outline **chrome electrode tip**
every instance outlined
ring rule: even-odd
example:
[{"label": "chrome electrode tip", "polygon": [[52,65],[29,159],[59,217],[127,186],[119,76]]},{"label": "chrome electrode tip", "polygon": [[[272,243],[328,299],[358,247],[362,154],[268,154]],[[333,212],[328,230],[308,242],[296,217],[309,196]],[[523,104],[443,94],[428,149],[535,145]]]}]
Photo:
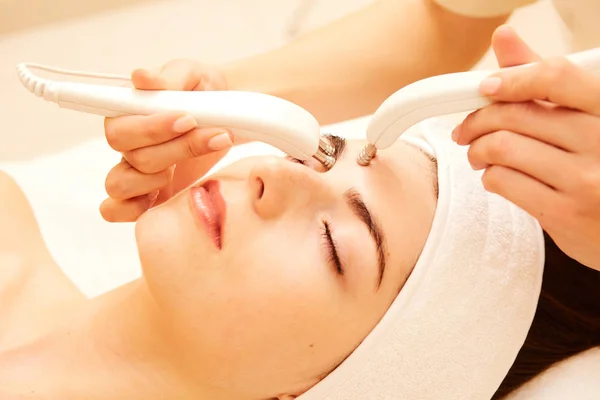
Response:
[{"label": "chrome electrode tip", "polygon": [[329,170],[334,166],[335,162],[335,158],[330,155],[326,154],[324,150],[320,147],[317,151],[313,156],[316,160],[320,162],[326,169],[327,170]]},{"label": "chrome electrode tip", "polygon": [[320,149],[326,154],[330,156],[333,156],[335,151],[335,148],[331,145],[326,142],[321,138],[320,137],[319,144],[319,149]]},{"label": "chrome electrode tip", "polygon": [[335,152],[335,148],[329,144],[320,137],[317,153],[312,156],[321,163],[328,171],[334,166],[335,162],[335,158],[333,157]]},{"label": "chrome electrode tip", "polygon": [[357,161],[359,165],[364,166],[368,166],[370,162],[375,156],[377,152],[377,148],[376,146],[372,144],[368,144],[368,145],[364,147],[357,158]]}]

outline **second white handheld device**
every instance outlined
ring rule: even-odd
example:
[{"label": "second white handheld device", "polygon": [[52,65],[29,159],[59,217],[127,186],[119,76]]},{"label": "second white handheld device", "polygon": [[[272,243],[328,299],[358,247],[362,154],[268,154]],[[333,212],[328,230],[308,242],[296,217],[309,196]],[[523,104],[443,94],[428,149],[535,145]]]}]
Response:
[{"label": "second white handheld device", "polygon": [[[373,115],[367,130],[367,138],[369,143],[363,150],[358,158],[359,164],[367,166],[378,150],[388,148],[410,127],[426,119],[438,116],[475,110],[493,104],[489,98],[481,95],[479,89],[482,81],[499,70],[490,70],[486,71],[473,71],[440,75],[417,81],[402,88],[386,99]],[[582,68],[600,76],[600,47],[589,50],[572,54],[566,57],[569,61]],[[531,63],[504,69],[515,69],[530,68],[538,63]]]}]

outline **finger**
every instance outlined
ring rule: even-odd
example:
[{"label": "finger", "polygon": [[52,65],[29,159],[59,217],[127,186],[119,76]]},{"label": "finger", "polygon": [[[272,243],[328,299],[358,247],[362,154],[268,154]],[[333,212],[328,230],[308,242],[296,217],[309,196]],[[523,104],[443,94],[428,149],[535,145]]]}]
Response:
[{"label": "finger", "polygon": [[560,194],[546,185],[527,175],[503,166],[496,165],[488,167],[485,171],[482,177],[482,183],[486,190],[492,193],[498,194],[522,209],[538,220],[542,226],[552,226],[552,221],[556,219],[556,210],[561,209],[562,198]]},{"label": "finger", "polygon": [[185,91],[194,90],[200,83],[203,77],[202,71],[197,64],[188,60],[179,59],[170,61],[166,64],[158,71],[151,71],[144,69],[135,70],[132,74],[132,82],[137,89],[150,90],[176,90]]},{"label": "finger", "polygon": [[108,196],[116,200],[124,200],[147,194],[161,189],[167,186],[171,181],[173,177],[173,167],[167,169],[154,174],[143,174],[131,166],[128,162],[124,161],[116,165],[107,175],[105,182],[105,188]]},{"label": "finger", "polygon": [[123,154],[125,158],[130,164],[141,172],[148,174],[156,173],[165,169],[184,160],[194,158],[205,155],[209,153],[226,149],[232,147],[232,140],[230,134],[221,129],[215,128],[205,128],[201,129],[196,129],[168,142],[158,145],[139,148]]},{"label": "finger", "polygon": [[164,112],[145,116],[129,116],[113,118],[106,118],[104,124],[105,132],[105,136],[109,145],[115,150],[121,152],[127,152],[138,148],[160,144],[173,139],[193,129],[197,126],[197,122],[192,116],[178,112]]},{"label": "finger", "polygon": [[143,195],[135,198],[124,200],[119,200],[108,198],[103,201],[100,206],[100,212],[103,218],[108,222],[134,222],[145,212],[149,209],[152,202],[153,201],[150,196]]},{"label": "finger", "polygon": [[525,67],[517,67],[513,69],[499,72],[484,80],[480,86],[481,93],[495,101],[510,102],[521,102],[533,100],[546,100],[561,106],[576,109],[596,115],[600,115],[600,78],[596,77],[591,73],[578,67],[564,58],[555,59],[545,60],[533,65]]},{"label": "finger", "polygon": [[492,46],[499,65],[502,68],[515,66],[542,60],[541,57],[532,50],[517,34],[509,25],[502,25],[496,29],[492,37]]},{"label": "finger", "polygon": [[136,89],[145,90],[165,90],[166,83],[160,75],[160,70],[137,69],[132,72],[131,76],[131,80],[133,84]]},{"label": "finger", "polygon": [[472,143],[468,151],[469,160],[473,168],[477,170],[493,165],[503,166],[527,175],[544,184],[560,191],[568,191],[572,185],[573,177],[578,171],[575,166],[575,155],[566,152],[555,147],[525,136],[508,131],[497,131],[483,136]]},{"label": "finger", "polygon": [[175,59],[165,64],[161,69],[160,75],[164,82],[166,90],[180,90],[187,91],[194,90],[201,82],[203,78],[203,72],[197,63],[184,59]]},{"label": "finger", "polygon": [[454,135],[458,144],[463,145],[468,145],[482,136],[495,131],[504,130],[513,131],[552,145],[568,151],[577,152],[582,152],[589,148],[600,148],[600,135],[598,131],[600,124],[600,119],[585,113],[559,107],[552,107],[535,102],[528,102],[524,103],[496,103],[474,112],[467,116],[461,124],[457,126]]},{"label": "finger", "polygon": [[160,189],[159,191],[155,193],[157,197],[154,197],[154,201],[152,202],[151,207],[154,207],[159,205],[162,204],[168,200],[173,197],[174,192],[173,191],[173,183],[172,183],[165,187]]}]

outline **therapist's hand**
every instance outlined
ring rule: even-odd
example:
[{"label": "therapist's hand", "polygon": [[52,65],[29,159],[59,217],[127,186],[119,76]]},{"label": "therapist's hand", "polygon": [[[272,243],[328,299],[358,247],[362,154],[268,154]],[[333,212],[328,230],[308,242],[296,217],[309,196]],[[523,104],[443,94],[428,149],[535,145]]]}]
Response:
[{"label": "therapist's hand", "polygon": [[[482,84],[482,93],[499,102],[471,114],[458,126],[453,135],[461,145],[470,145],[469,159],[474,170],[484,169],[483,184],[488,191],[501,195],[534,216],[563,252],[585,265],[600,271],[600,79],[568,62],[564,58],[544,61],[537,67],[521,71],[506,71],[495,74],[493,79]],[[495,34],[493,45],[501,66],[515,65],[540,59],[510,30],[503,28]]]},{"label": "therapist's hand", "polygon": [[[168,112],[145,116],[129,116],[105,119],[105,135],[110,146],[123,155],[122,160],[107,175],[105,184],[108,197],[100,206],[100,212],[104,219],[110,222],[133,222],[148,209],[165,201],[200,178],[224,156],[232,145],[231,135],[225,129],[213,128],[199,128],[193,118],[183,113]],[[216,68],[211,68],[189,60],[172,60],[157,71],[137,70],[132,73],[132,82],[137,89],[149,90],[226,90],[226,82]]]}]

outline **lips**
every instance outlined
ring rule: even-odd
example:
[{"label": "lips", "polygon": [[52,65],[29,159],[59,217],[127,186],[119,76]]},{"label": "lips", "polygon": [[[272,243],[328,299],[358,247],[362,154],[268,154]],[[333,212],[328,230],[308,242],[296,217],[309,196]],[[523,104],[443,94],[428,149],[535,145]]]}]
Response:
[{"label": "lips", "polygon": [[224,199],[219,190],[219,182],[215,180],[209,180],[200,186],[191,188],[191,195],[192,203],[195,214],[206,229],[209,236],[213,241],[217,249],[221,249],[222,243],[222,235],[226,211],[226,204]]}]

